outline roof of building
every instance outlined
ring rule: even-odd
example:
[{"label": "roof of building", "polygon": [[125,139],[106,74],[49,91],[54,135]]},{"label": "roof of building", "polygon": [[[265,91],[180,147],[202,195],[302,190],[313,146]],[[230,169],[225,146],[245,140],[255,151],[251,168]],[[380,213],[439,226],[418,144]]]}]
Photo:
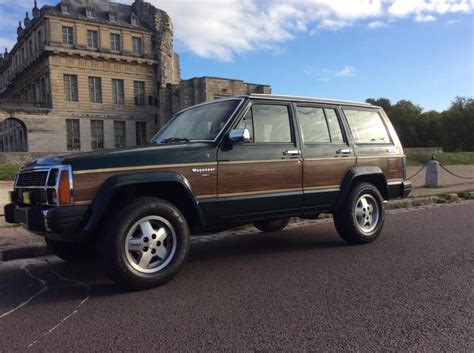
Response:
[{"label": "roof of building", "polygon": [[[72,18],[81,20],[97,22],[111,25],[115,25],[136,28],[136,29],[149,30],[146,24],[144,23],[137,17],[137,24],[132,26],[131,18],[134,14],[132,8],[132,6],[118,3],[107,0],[64,0],[54,6],[50,6],[46,5],[41,8],[41,14],[49,14],[66,18]],[[92,10],[93,17],[87,17],[86,10]],[[110,14],[114,15],[116,19],[115,21],[111,21]],[[63,5],[67,6],[67,14],[62,9]]]}]

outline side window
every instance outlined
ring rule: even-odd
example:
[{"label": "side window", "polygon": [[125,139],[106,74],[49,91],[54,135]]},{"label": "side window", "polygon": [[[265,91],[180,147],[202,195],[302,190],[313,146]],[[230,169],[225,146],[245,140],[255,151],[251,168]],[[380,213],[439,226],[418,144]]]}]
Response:
[{"label": "side window", "polygon": [[391,143],[387,130],[378,111],[371,111],[351,109],[343,109],[352,132],[354,139],[357,144],[386,144]]},{"label": "side window", "polygon": [[325,109],[326,117],[329,129],[330,130],[331,140],[332,143],[345,143],[341,128],[336,111],[333,109]]},{"label": "side window", "polygon": [[298,106],[297,111],[298,116],[301,127],[303,138],[304,143],[330,143],[330,137],[328,128],[325,117],[323,108],[306,107],[302,107]]},{"label": "side window", "polygon": [[315,143],[344,143],[344,139],[336,111],[335,109],[316,107],[298,106],[297,111],[299,122],[301,126],[303,141],[308,144]]},{"label": "side window", "polygon": [[253,128],[253,116],[252,109],[249,109],[249,110],[242,120],[240,122],[237,127],[237,129],[245,129],[249,130],[252,142],[253,141],[254,141],[253,135],[254,137]]},{"label": "side window", "polygon": [[252,106],[252,114],[254,126],[254,134],[253,138],[255,143],[292,143],[290,118],[288,106],[286,105],[273,105],[257,104]]}]

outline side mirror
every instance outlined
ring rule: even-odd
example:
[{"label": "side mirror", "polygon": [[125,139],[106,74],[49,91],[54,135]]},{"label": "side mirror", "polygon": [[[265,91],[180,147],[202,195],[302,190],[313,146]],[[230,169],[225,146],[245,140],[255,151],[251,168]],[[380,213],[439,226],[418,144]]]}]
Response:
[{"label": "side mirror", "polygon": [[229,140],[234,143],[243,142],[251,142],[251,138],[250,131],[247,129],[235,129],[230,131],[229,136]]}]

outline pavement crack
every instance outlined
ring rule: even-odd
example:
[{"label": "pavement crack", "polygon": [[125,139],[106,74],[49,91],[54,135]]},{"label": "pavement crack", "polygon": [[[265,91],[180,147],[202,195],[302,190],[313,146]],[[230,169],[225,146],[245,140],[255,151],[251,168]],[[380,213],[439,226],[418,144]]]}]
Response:
[{"label": "pavement crack", "polygon": [[5,317],[11,314],[30,303],[31,301],[42,293],[48,290],[47,282],[44,280],[32,274],[29,269],[25,266],[26,267],[22,267],[22,271],[23,270],[32,278],[38,281],[42,284],[42,288],[36,293],[23,302],[19,305],[9,311],[4,313],[0,315],[0,319]]},{"label": "pavement crack", "polygon": [[79,310],[90,298],[90,293],[91,287],[84,282],[67,278],[64,277],[50,267],[50,272],[54,273],[59,279],[65,282],[75,283],[80,285],[86,288],[86,295],[72,312],[60,320],[57,324],[52,327],[47,331],[38,339],[29,344],[26,348],[31,348],[36,344],[43,338],[47,336],[53,332],[61,326],[68,320],[79,312]]}]

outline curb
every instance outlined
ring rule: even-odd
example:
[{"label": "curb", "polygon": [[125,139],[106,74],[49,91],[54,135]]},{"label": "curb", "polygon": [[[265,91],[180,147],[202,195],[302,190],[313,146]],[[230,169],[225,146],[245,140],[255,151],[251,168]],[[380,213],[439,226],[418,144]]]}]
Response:
[{"label": "curb", "polygon": [[0,250],[0,262],[12,261],[13,260],[25,259],[41,257],[52,255],[52,251],[45,245],[24,245],[18,246],[14,245],[6,247]]}]

